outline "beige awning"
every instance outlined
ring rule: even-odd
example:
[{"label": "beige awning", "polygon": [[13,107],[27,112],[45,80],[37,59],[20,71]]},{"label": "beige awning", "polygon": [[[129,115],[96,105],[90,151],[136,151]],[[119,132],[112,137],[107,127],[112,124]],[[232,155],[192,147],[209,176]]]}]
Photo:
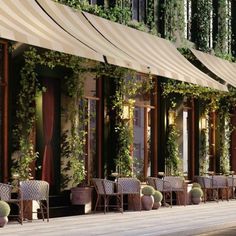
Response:
[{"label": "beige awning", "polygon": [[[178,51],[171,42],[153,35],[113,22],[107,20],[84,12],[84,14],[91,23],[107,40],[113,44],[118,48],[125,52],[134,58],[138,61],[150,66],[151,73],[161,76],[173,79],[213,88],[225,91],[227,91],[227,88],[199,70],[194,66],[183,56]],[[109,57],[108,60],[109,63]]]},{"label": "beige awning", "polygon": [[67,53],[91,59],[129,68],[145,73],[151,72],[152,74],[195,84],[226,91],[227,87],[215,81],[192,65],[188,60],[184,58],[170,42],[166,40],[131,28],[84,12],[78,12],[68,7],[49,0],[0,0],[0,37],[53,50]]},{"label": "beige awning", "polygon": [[81,11],[77,11],[67,6],[48,0],[47,1],[43,0],[39,0],[37,1],[47,14],[63,29],[75,38],[81,42],[85,44],[94,49],[101,54],[105,55],[110,64],[128,68],[133,69],[145,73],[149,73],[148,65],[143,65],[143,62],[139,63],[125,52],[122,51],[106,40],[88,21],[84,16]]},{"label": "beige awning", "polygon": [[228,61],[209,54],[193,49],[191,49],[192,52],[201,63],[205,66],[212,72],[217,76],[233,86],[236,87],[236,64]]},{"label": "beige awning", "polygon": [[98,53],[94,50],[85,45],[74,38],[58,26],[41,8],[34,0],[0,0],[0,38],[8,39],[11,40],[57,51],[75,55],[99,61],[104,61],[103,55]]}]

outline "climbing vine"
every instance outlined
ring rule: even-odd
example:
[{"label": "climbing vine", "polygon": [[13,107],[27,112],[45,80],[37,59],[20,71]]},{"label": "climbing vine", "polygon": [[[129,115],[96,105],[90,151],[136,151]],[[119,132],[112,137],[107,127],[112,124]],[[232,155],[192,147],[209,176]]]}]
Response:
[{"label": "climbing vine", "polygon": [[172,1],[164,1],[164,2],[162,6],[162,10],[164,14],[165,24],[165,38],[170,40],[172,41],[176,41],[178,37],[181,38],[182,38],[184,30],[184,1],[174,0],[170,0]]},{"label": "climbing vine", "polygon": [[199,0],[197,1],[192,1],[193,8],[192,27],[193,25],[192,32],[192,39],[193,41],[196,45],[199,50],[203,51],[208,52],[210,48],[209,49],[210,44],[209,43],[210,35],[212,34],[210,26],[211,19],[212,5],[212,1],[210,0]]}]

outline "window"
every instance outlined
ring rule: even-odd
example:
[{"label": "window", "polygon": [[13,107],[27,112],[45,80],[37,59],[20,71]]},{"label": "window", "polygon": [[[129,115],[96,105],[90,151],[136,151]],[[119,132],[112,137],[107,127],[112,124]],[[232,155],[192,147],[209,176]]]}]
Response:
[{"label": "window", "polygon": [[137,107],[136,107],[134,111],[134,125],[140,127],[141,125],[141,109]]}]

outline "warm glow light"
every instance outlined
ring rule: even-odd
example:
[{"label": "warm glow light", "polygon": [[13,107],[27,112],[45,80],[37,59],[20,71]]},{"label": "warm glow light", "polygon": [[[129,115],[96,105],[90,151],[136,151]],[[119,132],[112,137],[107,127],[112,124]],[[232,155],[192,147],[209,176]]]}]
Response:
[{"label": "warm glow light", "polygon": [[207,127],[207,119],[204,117],[202,117],[201,120],[201,129],[206,129]]},{"label": "warm glow light", "polygon": [[175,111],[171,110],[170,110],[168,115],[169,125],[173,125],[175,123],[176,113]]},{"label": "warm glow light", "polygon": [[130,106],[128,104],[124,104],[123,106],[123,110],[122,119],[127,120],[131,119],[130,118]]}]

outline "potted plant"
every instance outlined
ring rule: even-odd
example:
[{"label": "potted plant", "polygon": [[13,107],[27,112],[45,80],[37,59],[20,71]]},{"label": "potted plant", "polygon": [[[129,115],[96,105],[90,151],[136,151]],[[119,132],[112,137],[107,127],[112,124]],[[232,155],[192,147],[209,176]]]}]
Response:
[{"label": "potted plant", "polygon": [[8,222],[8,216],[10,213],[10,208],[9,204],[4,201],[0,200],[0,227],[4,227]]},{"label": "potted plant", "polygon": [[154,198],[153,195],[155,190],[152,186],[146,186],[142,188],[142,194],[143,194],[141,198],[142,206],[143,209],[146,210],[151,210],[153,206],[154,202]]},{"label": "potted plant", "polygon": [[62,149],[61,149],[63,165],[62,172],[62,185],[61,187],[65,189],[70,187],[71,193],[71,201],[73,205],[84,205],[91,202],[91,187],[86,186],[85,183],[86,173],[84,161],[84,139],[85,135],[82,131],[77,133],[73,127],[71,132],[67,131],[63,134],[62,139]]},{"label": "potted plant", "polygon": [[190,190],[191,202],[194,204],[199,204],[201,201],[201,197],[203,196],[203,192],[201,188],[197,187],[195,187]]},{"label": "potted plant", "polygon": [[157,190],[155,190],[153,195],[154,199],[153,209],[157,209],[161,206],[161,202],[163,198],[163,196],[161,192]]}]

